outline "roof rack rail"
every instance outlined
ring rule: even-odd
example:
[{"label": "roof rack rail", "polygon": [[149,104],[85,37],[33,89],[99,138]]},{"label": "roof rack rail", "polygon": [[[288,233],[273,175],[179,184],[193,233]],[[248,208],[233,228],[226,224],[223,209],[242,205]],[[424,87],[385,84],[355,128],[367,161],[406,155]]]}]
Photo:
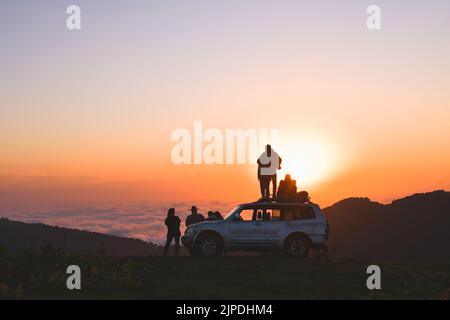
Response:
[{"label": "roof rack rail", "polygon": [[258,203],[310,203],[310,201],[302,201],[295,199],[286,199],[268,198],[261,198],[256,201]]}]

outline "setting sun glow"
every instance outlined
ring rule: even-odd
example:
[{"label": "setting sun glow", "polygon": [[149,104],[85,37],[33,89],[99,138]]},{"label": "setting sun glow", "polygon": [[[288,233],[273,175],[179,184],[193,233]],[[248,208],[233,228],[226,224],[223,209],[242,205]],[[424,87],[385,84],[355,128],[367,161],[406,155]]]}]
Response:
[{"label": "setting sun glow", "polygon": [[337,161],[338,155],[337,151],[331,144],[311,136],[298,136],[293,139],[282,142],[279,149],[279,153],[283,160],[280,179],[286,174],[290,174],[293,179],[297,180],[297,185],[300,186],[308,187],[326,180],[336,173],[339,168]]}]

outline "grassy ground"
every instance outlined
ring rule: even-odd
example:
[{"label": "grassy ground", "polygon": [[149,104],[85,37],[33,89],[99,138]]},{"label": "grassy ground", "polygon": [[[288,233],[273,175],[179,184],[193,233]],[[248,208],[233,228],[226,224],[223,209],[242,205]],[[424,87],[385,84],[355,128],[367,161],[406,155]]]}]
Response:
[{"label": "grassy ground", "polygon": [[[282,255],[236,256],[205,259],[186,257],[137,257],[120,259],[116,258],[67,256],[59,254],[12,254],[2,252],[0,256],[0,298],[37,298],[66,299],[82,298],[91,299],[99,298],[110,299],[415,299],[419,298],[442,299],[448,296],[450,285],[449,265],[421,267],[389,264],[380,264],[382,272],[382,290],[369,291],[366,287],[366,267],[373,263],[326,257],[317,257],[302,261]],[[66,287],[66,267],[73,264],[80,265],[82,273],[82,290],[69,291]]]}]

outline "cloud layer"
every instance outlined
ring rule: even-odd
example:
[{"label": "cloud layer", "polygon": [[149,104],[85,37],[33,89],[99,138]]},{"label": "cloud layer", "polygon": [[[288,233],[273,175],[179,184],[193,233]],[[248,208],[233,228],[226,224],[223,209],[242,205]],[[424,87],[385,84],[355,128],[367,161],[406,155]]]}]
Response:
[{"label": "cloud layer", "polygon": [[[164,222],[168,208],[173,206],[176,210],[176,213],[182,221],[181,231],[184,232],[185,227],[184,221],[189,212],[188,210],[192,204],[182,203],[162,203],[158,204],[152,203],[141,202],[139,203],[131,203],[110,205],[92,206],[88,206],[76,208],[63,208],[40,210],[0,210],[0,215],[8,219],[32,223],[42,223],[50,225],[91,231],[125,237],[137,238],[146,241],[161,243],[165,242],[166,230]],[[224,214],[233,206],[227,203],[215,202],[208,203],[196,203],[200,210],[206,217],[207,210],[218,210]]]}]

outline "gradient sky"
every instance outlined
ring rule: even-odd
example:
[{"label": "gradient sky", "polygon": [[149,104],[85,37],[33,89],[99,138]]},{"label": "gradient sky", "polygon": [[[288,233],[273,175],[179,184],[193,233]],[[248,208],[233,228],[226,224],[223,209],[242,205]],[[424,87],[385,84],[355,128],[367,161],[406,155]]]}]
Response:
[{"label": "gradient sky", "polygon": [[[97,201],[166,200],[213,200],[241,202],[256,199],[259,195],[255,165],[174,166],[170,161],[171,133],[176,128],[192,128],[193,121],[202,120],[206,128],[279,128],[284,144],[277,149],[285,162],[285,171],[295,173],[301,189],[307,188],[316,202],[327,205],[348,196],[367,196],[380,201],[387,201],[410,193],[450,188],[450,1],[440,1],[268,1],[264,0],[190,1],[33,1],[0,1],[0,200],[6,208],[26,203],[36,206],[51,203],[76,203]],[[82,9],[82,31],[68,31],[65,26],[66,6],[77,3]],[[370,32],[366,27],[366,7],[371,4],[380,5],[382,12],[382,30]],[[302,160],[326,167],[310,184]],[[312,159],[309,155],[316,146],[319,150]]]}]

